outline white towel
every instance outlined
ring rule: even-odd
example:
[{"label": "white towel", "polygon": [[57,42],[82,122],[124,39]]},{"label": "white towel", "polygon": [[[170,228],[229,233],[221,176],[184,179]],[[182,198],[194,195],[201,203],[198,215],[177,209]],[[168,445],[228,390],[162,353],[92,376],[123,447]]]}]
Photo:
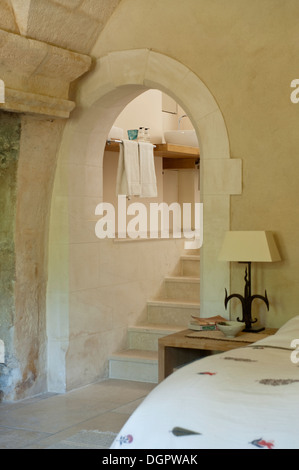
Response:
[{"label": "white towel", "polygon": [[117,184],[116,189],[117,195],[120,194],[130,196],[136,195],[139,196],[141,191],[140,180],[140,169],[139,162],[138,143],[133,141],[127,140],[123,140],[123,144],[120,144],[119,160],[117,174]]},{"label": "white towel", "polygon": [[140,176],[141,190],[140,197],[157,197],[157,185],[154,160],[153,144],[144,142],[139,142],[140,171]]}]

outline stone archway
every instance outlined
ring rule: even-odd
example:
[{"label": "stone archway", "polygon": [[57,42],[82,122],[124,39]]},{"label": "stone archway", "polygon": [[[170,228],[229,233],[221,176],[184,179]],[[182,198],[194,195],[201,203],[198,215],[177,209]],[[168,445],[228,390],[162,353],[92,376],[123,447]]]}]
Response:
[{"label": "stone archway", "polygon": [[[94,70],[81,82],[78,92],[76,109],[66,127],[60,148],[57,172],[53,195],[50,234],[49,265],[49,281],[47,301],[47,323],[49,354],[49,390],[62,392],[68,389],[67,366],[67,357],[69,348],[70,304],[70,290],[74,280],[69,278],[70,268],[77,256],[72,240],[74,227],[73,220],[76,201],[81,195],[84,200],[80,200],[82,211],[88,199],[96,198],[102,202],[102,179],[103,153],[108,133],[117,116],[127,103],[144,91],[150,88],[160,89],[176,100],[188,114],[199,137],[201,160],[201,194],[204,210],[204,241],[201,250],[201,310],[203,317],[223,313],[223,288],[229,286],[230,276],[228,264],[216,262],[224,231],[230,228],[230,195],[241,193],[241,161],[237,159],[230,159],[229,142],[226,126],[219,106],[210,91],[196,75],[182,64],[164,55],[145,49],[114,52],[98,60]],[[85,283],[88,276],[93,283],[90,271],[82,265],[81,282]],[[90,256],[94,247],[85,244],[86,256]],[[89,220],[90,228],[94,221]]]}]

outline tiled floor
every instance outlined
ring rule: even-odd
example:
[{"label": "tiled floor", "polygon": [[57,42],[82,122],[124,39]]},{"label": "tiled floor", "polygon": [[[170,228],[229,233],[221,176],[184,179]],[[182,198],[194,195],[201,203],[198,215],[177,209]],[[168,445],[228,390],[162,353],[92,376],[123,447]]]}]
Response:
[{"label": "tiled floor", "polygon": [[47,394],[34,398],[14,403],[0,403],[0,449],[39,449],[56,448],[64,442],[71,440],[83,431],[98,431],[118,433],[121,428],[135,409],[155,386],[154,384],[109,379],[65,394]]}]

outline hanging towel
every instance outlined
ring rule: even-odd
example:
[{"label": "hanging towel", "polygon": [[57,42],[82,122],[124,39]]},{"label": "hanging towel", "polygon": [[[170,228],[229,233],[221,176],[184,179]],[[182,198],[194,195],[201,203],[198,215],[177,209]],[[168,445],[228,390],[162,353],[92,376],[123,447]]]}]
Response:
[{"label": "hanging towel", "polygon": [[116,189],[117,195],[120,194],[130,196],[136,195],[139,196],[141,191],[140,180],[140,169],[139,162],[138,143],[133,141],[123,140],[123,144],[120,144],[119,160],[118,164],[117,177],[117,185]]},{"label": "hanging towel", "polygon": [[143,142],[138,142],[139,147],[140,169],[141,197],[157,197],[157,185],[154,160],[153,146],[151,143]]}]

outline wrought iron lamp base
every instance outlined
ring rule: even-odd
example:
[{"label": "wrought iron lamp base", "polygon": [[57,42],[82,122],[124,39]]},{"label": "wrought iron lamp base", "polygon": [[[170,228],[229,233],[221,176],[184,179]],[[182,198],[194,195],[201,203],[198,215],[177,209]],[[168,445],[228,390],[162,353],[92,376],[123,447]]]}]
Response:
[{"label": "wrought iron lamp base", "polygon": [[252,319],[251,310],[252,303],[254,299],[260,299],[264,301],[269,311],[269,302],[267,297],[267,293],[265,290],[265,296],[257,295],[251,295],[251,262],[247,262],[247,266],[245,270],[245,281],[244,296],[239,294],[235,294],[227,295],[227,291],[225,288],[225,299],[224,303],[226,308],[229,301],[233,298],[237,298],[241,301],[242,305],[242,320],[238,316],[237,321],[243,322],[245,323],[245,327],[243,331],[256,333],[265,329],[264,327],[252,327],[252,323],[253,324],[257,322],[257,318]]}]

